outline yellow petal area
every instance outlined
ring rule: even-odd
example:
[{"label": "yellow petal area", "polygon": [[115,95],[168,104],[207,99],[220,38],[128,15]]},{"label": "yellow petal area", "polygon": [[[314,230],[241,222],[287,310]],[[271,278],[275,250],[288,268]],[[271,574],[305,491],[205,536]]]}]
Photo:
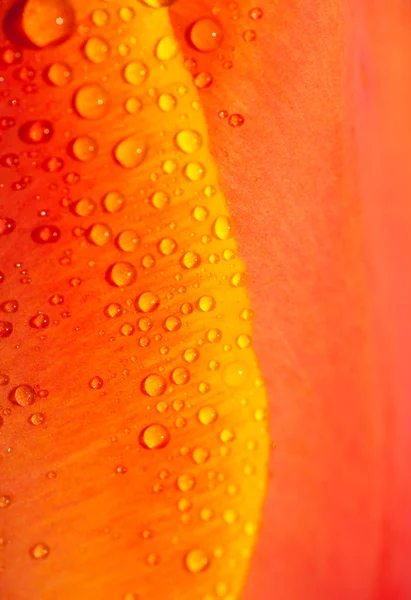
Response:
[{"label": "yellow petal area", "polygon": [[269,438],[266,428],[266,395],[252,346],[252,313],[246,291],[244,265],[238,257],[234,231],[209,150],[206,125],[192,80],[186,71],[165,8],[157,9],[136,1],[128,8],[120,2],[54,2],[53,19],[41,9],[41,0],[30,0],[23,15],[2,12],[4,84],[10,93],[2,98],[2,285],[1,392],[0,440],[1,444],[0,553],[2,597],[10,600],[204,600],[240,598],[259,526],[268,473]]}]

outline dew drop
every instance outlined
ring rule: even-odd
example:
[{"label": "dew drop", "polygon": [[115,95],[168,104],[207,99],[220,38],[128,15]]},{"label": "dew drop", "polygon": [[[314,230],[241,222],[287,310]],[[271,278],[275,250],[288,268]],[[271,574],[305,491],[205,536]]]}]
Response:
[{"label": "dew drop", "polygon": [[45,421],[45,417],[44,413],[40,412],[39,413],[35,413],[30,416],[29,421],[31,424],[36,425],[36,426],[41,424]]},{"label": "dew drop", "polygon": [[192,455],[193,461],[197,464],[203,464],[208,461],[209,457],[210,457],[210,453],[208,449],[201,447],[197,447],[193,449]]},{"label": "dew drop", "polygon": [[9,384],[10,380],[9,376],[8,375],[4,373],[0,373],[0,386],[6,386]]},{"label": "dew drop", "polygon": [[201,135],[197,132],[193,130],[182,130],[176,135],[175,142],[177,147],[186,154],[190,154],[194,153],[200,149],[202,145],[202,139]]},{"label": "dew drop", "polygon": [[117,303],[111,303],[105,307],[104,311],[105,315],[109,318],[114,318],[122,315],[123,311],[121,305]]},{"label": "dew drop", "polygon": [[135,329],[133,325],[129,323],[124,323],[120,328],[120,334],[127,337],[132,336],[135,330]]},{"label": "dew drop", "polygon": [[49,317],[43,313],[39,313],[31,318],[30,321],[30,326],[36,329],[44,329],[48,327],[50,322]]},{"label": "dew drop", "polygon": [[90,37],[86,42],[83,47],[83,51],[87,59],[96,64],[99,64],[103,62],[109,57],[110,53],[110,47],[107,41],[102,38],[98,37]]},{"label": "dew drop", "polygon": [[132,284],[136,281],[137,277],[137,272],[135,267],[130,262],[121,261],[116,263],[109,268],[107,272],[107,276],[110,283],[115,286],[120,287],[127,286]]},{"label": "dew drop", "polygon": [[171,238],[163,238],[158,244],[158,249],[161,254],[165,256],[169,256],[175,252],[177,248],[177,244],[175,240]]},{"label": "dew drop", "polygon": [[94,390],[98,390],[102,388],[104,384],[104,383],[103,379],[99,376],[94,376],[89,382],[89,387]]},{"label": "dew drop", "polygon": [[129,169],[133,169],[139,166],[144,161],[147,151],[147,143],[140,135],[134,135],[120,141],[115,147],[114,152],[114,156],[118,163],[124,168]]},{"label": "dew drop", "polygon": [[177,367],[172,371],[171,376],[171,380],[177,385],[182,385],[187,384],[190,378],[190,374],[188,370],[186,368],[182,367]]},{"label": "dew drop", "polygon": [[189,162],[184,169],[184,173],[188,180],[191,181],[196,182],[204,178],[206,172],[204,166],[199,163],[193,162]]},{"label": "dew drop", "polygon": [[168,195],[164,192],[160,191],[158,191],[153,194],[152,194],[150,198],[150,202],[153,208],[159,209],[163,209],[165,205],[169,203],[170,199]]},{"label": "dew drop", "polygon": [[11,394],[11,398],[14,402],[20,406],[25,407],[30,405],[34,403],[36,394],[34,389],[30,386],[26,384],[21,384],[14,389]]},{"label": "dew drop", "polygon": [[250,9],[248,14],[250,19],[253,20],[258,20],[262,18],[263,16],[263,11],[261,8],[257,7]]},{"label": "dew drop", "polygon": [[30,41],[36,46],[40,48],[61,43],[71,35],[75,26],[75,16],[73,8],[68,0],[27,0],[24,6],[22,17],[22,27],[25,34]]},{"label": "dew drop", "polygon": [[55,226],[49,225],[51,226],[43,226],[35,228],[32,233],[32,238],[36,243],[41,244],[49,244],[58,242],[60,238],[61,233],[59,228]]},{"label": "dew drop", "polygon": [[165,448],[169,444],[170,440],[170,433],[168,429],[161,424],[155,423],[149,425],[141,432],[140,437],[140,444],[147,449],[160,449]]},{"label": "dew drop", "polygon": [[87,162],[95,158],[98,152],[98,146],[96,140],[90,136],[82,136],[75,139],[72,144],[71,149],[74,156],[78,160],[83,162]]},{"label": "dew drop", "polygon": [[13,153],[9,153],[2,156],[1,160],[1,164],[5,167],[10,168],[18,167],[20,164],[19,156],[17,154]]},{"label": "dew drop", "polygon": [[79,115],[84,118],[94,120],[102,118],[106,115],[109,109],[110,98],[107,92],[98,84],[90,83],[91,84],[86,84],[77,90],[74,97],[74,106]]},{"label": "dew drop", "polygon": [[185,566],[189,572],[195,574],[204,571],[209,567],[210,563],[209,557],[207,555],[203,550],[199,549],[193,549],[186,554],[184,558],[184,562]]},{"label": "dew drop", "polygon": [[146,313],[155,311],[159,306],[160,302],[158,296],[152,292],[148,291],[139,295],[136,301],[136,308],[138,311]]},{"label": "dew drop", "polygon": [[129,63],[125,66],[124,71],[124,77],[127,83],[134,85],[138,85],[142,83],[147,79],[149,72],[148,67],[142,62],[137,60]]},{"label": "dew drop", "polygon": [[194,48],[202,52],[210,52],[218,49],[221,43],[223,36],[223,30],[220,24],[212,18],[200,18],[191,27],[189,33],[189,38]]},{"label": "dew drop", "polygon": [[87,239],[92,243],[97,246],[103,246],[110,242],[113,236],[110,228],[106,224],[100,223],[96,223],[91,226],[87,233]]},{"label": "dew drop", "polygon": [[73,211],[75,215],[84,217],[89,216],[93,214],[96,208],[96,203],[92,199],[88,198],[82,198],[74,203],[71,207],[72,213]]},{"label": "dew drop", "polygon": [[159,40],[157,44],[155,53],[157,58],[162,61],[166,61],[170,60],[176,56],[178,52],[179,48],[177,40],[174,36],[166,36]]},{"label": "dew drop", "polygon": [[190,474],[183,474],[179,476],[178,475],[176,482],[177,488],[181,491],[186,493],[186,492],[190,491],[194,488],[196,484],[196,480],[194,476]]},{"label": "dew drop", "polygon": [[244,117],[240,114],[233,114],[228,118],[228,122],[230,126],[235,128],[236,127],[242,126],[244,123]]},{"label": "dew drop", "polygon": [[202,89],[206,89],[204,88],[210,87],[213,82],[213,77],[211,73],[202,71],[204,72],[199,72],[194,78],[194,82],[197,88]]},{"label": "dew drop", "polygon": [[0,498],[0,509],[8,508],[11,504],[12,501],[10,496],[6,495],[1,495]]},{"label": "dew drop", "polygon": [[126,100],[126,101],[124,105],[126,111],[130,114],[135,114],[141,111],[143,106],[142,102],[139,98],[135,97],[131,97]]},{"label": "dew drop", "polygon": [[60,62],[56,62],[49,66],[46,74],[48,79],[51,84],[57,87],[62,87],[68,85],[72,80],[72,72],[71,68],[68,64]]},{"label": "dew drop", "polygon": [[144,379],[142,386],[143,391],[150,397],[156,397],[161,395],[165,392],[166,388],[166,383],[165,379],[161,375],[155,374],[151,374]]},{"label": "dew drop", "polygon": [[251,42],[255,40],[257,36],[256,31],[252,29],[248,29],[243,32],[243,37],[244,41],[249,42]]},{"label": "dew drop", "polygon": [[1,320],[0,323],[0,338],[6,338],[10,337],[13,332],[13,324],[10,322]]},{"label": "dew drop", "polygon": [[125,203],[125,196],[121,193],[117,191],[109,191],[104,197],[102,201],[103,206],[106,211],[110,213],[115,213],[119,211],[124,207]]},{"label": "dew drop", "polygon": [[212,296],[208,295],[204,295],[199,298],[197,305],[199,309],[203,312],[207,312],[211,311],[215,308],[216,304],[215,300]]},{"label": "dew drop", "polygon": [[164,327],[167,331],[172,332],[176,331],[180,329],[182,324],[180,318],[174,315],[168,317],[167,318],[164,323]]},{"label": "dew drop", "polygon": [[33,559],[40,560],[47,558],[50,552],[50,548],[45,544],[43,543],[39,543],[34,546],[30,549],[30,554]]},{"label": "dew drop", "polygon": [[122,251],[126,252],[131,253],[135,252],[138,248],[140,243],[140,239],[137,233],[133,230],[123,230],[118,236],[116,241],[117,245]]},{"label": "dew drop", "polygon": [[204,425],[209,425],[213,423],[217,420],[218,416],[218,414],[216,410],[213,406],[205,406],[201,408],[200,408],[197,414],[197,417],[200,423]]},{"label": "dew drop", "polygon": [[177,101],[174,95],[166,93],[162,93],[158,98],[157,103],[159,108],[164,112],[169,112],[174,109],[177,103]]},{"label": "dew drop", "polygon": [[209,213],[207,208],[203,206],[196,206],[193,210],[193,216],[197,222],[204,222],[208,217]]},{"label": "dew drop", "polygon": [[30,121],[26,123],[21,127],[19,132],[21,137],[26,143],[33,144],[47,143],[53,137],[54,131],[53,127],[51,122],[47,120],[37,120],[33,121]]},{"label": "dew drop", "polygon": [[91,19],[94,25],[98,27],[102,27],[109,23],[110,18],[109,13],[105,10],[100,9],[96,9],[92,12],[91,17]]},{"label": "dew drop", "polygon": [[181,260],[181,264],[184,268],[189,269],[197,268],[200,264],[201,263],[201,259],[198,253],[191,251],[189,251],[184,254]]},{"label": "dew drop", "polygon": [[134,18],[135,14],[134,10],[130,7],[124,7],[120,8],[119,13],[120,18],[123,22],[127,23],[131,22]]},{"label": "dew drop", "polygon": [[214,222],[212,228],[213,235],[220,240],[226,240],[233,236],[233,227],[231,222],[229,218],[225,216],[219,216]]},{"label": "dew drop", "polygon": [[153,8],[161,8],[170,6],[177,0],[140,0],[141,3],[148,7]]},{"label": "dew drop", "polygon": [[197,349],[193,348],[189,348],[184,351],[183,356],[184,360],[188,363],[192,363],[199,359],[199,353]]}]

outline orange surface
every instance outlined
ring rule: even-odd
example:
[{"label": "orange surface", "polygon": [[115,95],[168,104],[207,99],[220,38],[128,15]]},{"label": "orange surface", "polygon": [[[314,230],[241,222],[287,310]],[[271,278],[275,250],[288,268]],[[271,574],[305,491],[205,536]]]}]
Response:
[{"label": "orange surface", "polygon": [[[235,226],[240,255],[247,263],[249,291],[254,312],[253,342],[269,392],[271,437],[274,442],[261,533],[242,598],[246,600],[374,599],[410,598],[406,558],[410,552],[409,408],[409,291],[403,280],[410,264],[408,192],[408,88],[404,74],[410,53],[406,11],[400,1],[385,5],[294,0],[288,3],[261,1],[262,19],[250,19],[251,2],[179,2],[170,7],[173,26],[197,85],[221,182]],[[264,448],[256,452],[249,443],[194,467],[192,454],[175,458],[170,451],[163,466],[147,461],[138,436],[146,420],[131,401],[142,396],[135,382],[141,382],[140,352],[158,365],[181,351],[182,328],[170,335],[168,355],[141,346],[134,306],[125,305],[134,334],[120,339],[118,317],[111,320],[91,307],[104,307],[115,291],[102,280],[99,263],[120,256],[112,241],[100,248],[84,241],[102,208],[89,218],[74,216],[75,206],[66,200],[57,206],[53,187],[37,202],[52,210],[44,219],[54,226],[64,223],[60,241],[41,248],[29,239],[35,221],[41,223],[35,192],[18,192],[18,204],[7,202],[7,216],[20,215],[24,205],[25,223],[11,233],[8,265],[23,262],[12,289],[23,290],[19,279],[36,275],[36,290],[12,317],[21,346],[9,370],[18,381],[28,373],[47,379],[48,397],[35,399],[47,419],[35,426],[26,422],[33,409],[12,406],[7,398],[0,436],[11,504],[0,511],[5,557],[2,583],[6,599],[74,597],[125,599],[137,581],[141,598],[237,598],[249,560],[247,536],[258,522],[263,489],[257,494],[243,468],[251,450],[259,481],[266,476]],[[117,102],[103,122],[116,125],[84,127],[84,134],[98,136],[98,156],[80,167],[65,150],[71,138],[47,143],[65,162],[64,169],[53,176],[60,186],[69,164],[86,179],[67,188],[67,199],[83,185],[89,198],[115,180],[139,188],[141,180],[131,172],[101,169],[102,141],[129,129]],[[118,215],[108,215],[116,235],[125,220],[144,232],[137,258],[154,254],[156,263],[143,279],[165,290],[167,276],[181,273],[193,282],[180,265],[152,250],[160,234],[143,196],[137,207],[145,211],[135,223],[138,195]],[[225,33],[218,51],[207,53],[194,51],[185,37],[190,24],[201,16],[219,20]],[[157,421],[173,424],[170,447],[187,435],[187,449],[198,445],[195,411],[187,406],[180,412],[171,407]],[[186,463],[204,475],[215,470],[207,497],[196,490],[177,508],[176,474]],[[251,405],[233,411],[232,393],[221,402],[226,426],[245,436],[259,437],[265,426],[245,417]],[[219,546],[208,569],[190,578],[184,570],[183,558],[195,536],[209,552]],[[223,335],[237,336],[237,323],[229,298],[244,298],[242,289],[232,290],[214,279],[209,287],[225,308]],[[68,99],[67,89],[58,90],[56,107],[37,103],[51,91],[37,74],[39,93],[31,96],[34,107],[47,106],[47,118]],[[148,134],[159,126],[161,116],[144,104],[137,121]],[[220,453],[220,417],[200,442]],[[77,41],[76,54],[62,53],[64,61],[78,55],[72,89],[87,75]],[[48,305],[50,279],[54,287],[66,285],[63,306]],[[210,375],[207,360],[192,364],[190,385]],[[38,332],[27,323],[40,309],[50,316],[50,326]],[[166,207],[171,220],[181,224],[185,196]],[[44,560],[30,560],[29,551],[40,542],[50,544],[50,552]],[[187,214],[185,231],[176,229],[179,253],[195,223]],[[226,384],[217,374],[208,393],[226,397]],[[27,174],[36,173],[34,187],[48,180],[47,174],[26,162]],[[207,331],[208,324],[194,310],[191,331]],[[199,508],[208,504],[217,514],[210,522],[198,517]],[[67,113],[67,130],[78,135],[82,122]],[[230,526],[230,506],[238,497],[240,519]],[[105,378],[102,390],[88,390],[87,383],[97,375]],[[139,21],[139,31],[159,36],[151,21]],[[6,96],[7,114],[27,115]],[[225,258],[205,271],[227,274]],[[12,95],[22,95],[23,84],[10,76]],[[211,201],[216,215],[225,208],[221,194]],[[59,46],[41,51],[46,60],[56,60]],[[226,479],[238,478],[239,494],[229,492]],[[112,23],[96,33],[121,36]],[[151,538],[143,508],[157,524]],[[209,359],[225,357],[222,341]],[[186,107],[206,137],[206,125]],[[85,39],[97,31],[94,27],[75,35]],[[82,279],[81,286],[67,285],[70,276]],[[92,73],[107,74],[104,60]],[[246,551],[235,565],[232,557],[246,546]],[[100,323],[104,336],[90,340]],[[204,153],[208,172],[214,170],[210,156]],[[262,407],[262,390],[251,396]],[[188,422],[184,428],[175,426],[180,415]],[[34,551],[40,558],[48,550],[38,545]],[[178,174],[178,184],[187,191],[187,182]],[[187,78],[188,98],[196,93]],[[172,396],[192,403],[181,391]],[[80,147],[93,155],[94,144]],[[219,242],[212,236],[210,254]],[[151,138],[150,150],[162,141]],[[104,44],[94,50],[104,57]],[[159,491],[151,493],[155,477]],[[46,355],[53,358],[43,370]],[[33,252],[44,255],[41,264]]]}]

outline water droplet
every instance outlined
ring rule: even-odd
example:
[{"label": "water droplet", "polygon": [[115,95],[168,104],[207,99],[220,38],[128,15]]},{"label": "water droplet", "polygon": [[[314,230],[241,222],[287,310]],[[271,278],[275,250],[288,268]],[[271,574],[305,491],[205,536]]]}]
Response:
[{"label": "water droplet", "polygon": [[207,208],[203,206],[198,206],[193,209],[193,217],[199,222],[204,222],[208,217],[209,213]]},{"label": "water droplet", "polygon": [[51,122],[47,120],[37,120],[33,121],[30,121],[26,123],[21,127],[19,132],[20,136],[26,143],[33,144],[47,143],[53,137],[54,131],[53,127]]},{"label": "water droplet", "polygon": [[164,448],[169,444],[170,440],[170,433],[168,429],[161,424],[157,423],[153,423],[148,426],[141,432],[140,437],[140,441],[141,445],[147,449],[160,449]]},{"label": "water droplet", "polygon": [[165,173],[170,174],[174,172],[178,166],[176,162],[170,159],[167,160],[163,162],[162,168]]},{"label": "water droplet", "polygon": [[58,87],[62,87],[70,83],[72,79],[72,72],[71,68],[68,64],[60,62],[56,62],[49,66],[47,72],[47,77],[50,83]]},{"label": "water droplet", "polygon": [[102,388],[104,384],[104,383],[103,379],[99,376],[94,376],[89,382],[89,387],[94,390],[98,390]]},{"label": "water droplet", "polygon": [[110,267],[107,273],[107,277],[111,284],[120,287],[127,286],[132,284],[136,281],[137,277],[137,272],[135,266],[128,262],[121,261],[116,263]]},{"label": "water droplet", "polygon": [[49,317],[43,313],[39,313],[31,318],[30,321],[30,326],[36,329],[44,329],[48,327],[50,322]]},{"label": "water droplet", "polygon": [[21,384],[14,389],[11,394],[11,398],[14,402],[20,406],[25,407],[30,405],[34,403],[36,394],[34,389],[30,386],[26,384]]},{"label": "water droplet", "polygon": [[115,213],[119,211],[124,207],[125,203],[125,196],[121,193],[117,191],[109,191],[104,197],[102,201],[103,206],[106,211],[110,213]]},{"label": "water droplet", "polygon": [[203,550],[199,549],[193,549],[186,554],[184,558],[184,563],[186,567],[189,572],[195,574],[204,571],[209,567],[210,563],[209,557],[207,555]]},{"label": "water droplet", "polygon": [[7,495],[4,495],[0,496],[0,507],[1,509],[10,507],[11,501],[11,497]]},{"label": "water droplet", "polygon": [[138,85],[142,83],[147,79],[149,72],[148,68],[142,61],[137,60],[127,64],[124,69],[124,77],[127,83],[134,85]]},{"label": "water droplet", "polygon": [[216,303],[215,299],[211,296],[207,295],[203,295],[205,296],[200,297],[198,301],[197,305],[200,310],[204,312],[208,312],[214,310]]},{"label": "water droplet", "polygon": [[197,132],[193,130],[181,130],[176,136],[175,141],[178,148],[182,151],[187,154],[191,154],[197,151],[201,148],[202,144],[202,139],[201,135]]},{"label": "water droplet", "polygon": [[92,199],[88,198],[82,198],[74,203],[71,207],[72,212],[78,216],[89,216],[93,214],[96,208],[96,203]]},{"label": "water droplet", "polygon": [[6,386],[9,384],[10,380],[9,376],[8,375],[4,373],[0,373],[0,386]]},{"label": "water droplet", "polygon": [[215,237],[220,240],[226,240],[233,236],[233,227],[231,221],[228,217],[224,216],[219,216],[214,222],[212,227],[212,231]]},{"label": "water droplet", "polygon": [[220,434],[220,438],[222,442],[227,443],[233,441],[235,438],[235,434],[233,430],[231,429],[223,429]]},{"label": "water droplet", "polygon": [[200,408],[197,414],[197,417],[200,423],[204,425],[209,425],[213,423],[217,420],[218,416],[218,414],[216,410],[213,406],[205,406],[201,408]]},{"label": "water droplet", "polygon": [[109,13],[105,10],[100,9],[96,9],[92,12],[91,17],[91,19],[94,25],[98,26],[96,27],[102,27],[109,23],[110,18]]},{"label": "water droplet", "polygon": [[117,303],[111,303],[105,307],[104,312],[107,317],[112,318],[118,317],[122,315],[123,311],[121,305]]},{"label": "water droplet", "polygon": [[160,303],[158,296],[152,292],[148,291],[139,295],[136,301],[136,309],[144,313],[156,311]]},{"label": "water droplet", "polygon": [[164,112],[169,112],[174,109],[177,103],[177,101],[174,95],[166,93],[162,93],[158,98],[157,103],[159,108]]},{"label": "water droplet", "polygon": [[175,240],[171,238],[163,238],[158,244],[158,249],[161,254],[165,256],[169,256],[175,252],[177,248],[177,244]]},{"label": "water droplet", "polygon": [[195,487],[196,483],[196,480],[194,476],[190,474],[183,474],[179,476],[178,475],[176,482],[177,487],[180,491],[185,492],[191,491]]},{"label": "water droplet", "polygon": [[195,182],[200,180],[204,178],[206,172],[204,166],[199,163],[193,162],[189,162],[184,169],[184,173],[188,180]]},{"label": "water droplet", "polygon": [[228,118],[228,122],[230,126],[235,128],[236,127],[242,126],[244,123],[244,117],[240,114],[233,114]]},{"label": "water droplet", "polygon": [[137,233],[133,230],[123,230],[118,236],[116,241],[117,245],[122,251],[130,253],[135,252],[138,248],[140,243],[140,239]]},{"label": "water droplet", "polygon": [[5,167],[10,168],[14,168],[19,166],[20,164],[19,156],[17,154],[13,153],[9,153],[1,157],[1,164]]},{"label": "water droplet", "polygon": [[250,9],[248,14],[250,19],[253,20],[257,20],[261,19],[263,15],[263,10],[260,8],[257,7]]},{"label": "water droplet", "polygon": [[131,97],[126,100],[126,101],[124,105],[126,110],[129,114],[135,114],[141,111],[143,106],[142,102],[139,98],[135,97]]},{"label": "water droplet", "polygon": [[107,92],[98,84],[90,83],[91,84],[86,84],[77,90],[74,97],[74,106],[79,115],[84,118],[93,120],[102,118],[108,113],[110,102],[110,98]]},{"label": "water droplet", "polygon": [[252,29],[248,29],[243,32],[243,39],[247,42],[251,42],[255,40],[257,36],[256,31]]},{"label": "water droplet", "polygon": [[171,380],[177,385],[182,385],[187,384],[190,378],[190,374],[188,370],[186,368],[182,367],[177,367],[172,371],[171,376]]},{"label": "water droplet", "polygon": [[42,424],[45,420],[45,416],[44,413],[40,412],[39,413],[35,413],[30,416],[29,421],[30,423],[34,425],[38,425]]},{"label": "water droplet", "polygon": [[208,341],[212,343],[215,343],[221,340],[222,336],[222,334],[221,330],[215,328],[208,331],[207,336]]},{"label": "water droplet", "polygon": [[98,152],[98,146],[96,140],[90,136],[82,136],[75,139],[72,144],[71,149],[74,156],[78,160],[83,162],[87,162],[95,158]]},{"label": "water droplet", "polygon": [[193,449],[192,455],[193,461],[197,464],[203,464],[208,461],[209,457],[210,457],[210,453],[208,449],[201,447],[197,447]]},{"label": "water droplet", "polygon": [[249,335],[245,334],[240,334],[237,338],[237,344],[239,348],[244,349],[250,347],[251,343],[251,339]]},{"label": "water droplet", "polygon": [[45,544],[43,543],[39,543],[34,546],[30,549],[30,554],[34,559],[39,560],[47,558],[50,552],[50,548]]},{"label": "water droplet", "polygon": [[37,47],[42,48],[47,46],[61,43],[71,35],[75,26],[75,16],[73,8],[68,0],[27,0],[24,6],[22,17],[22,27],[25,34],[30,41]]},{"label": "water droplet", "polygon": [[144,379],[142,386],[143,391],[150,397],[156,397],[161,395],[165,392],[166,388],[166,383],[165,379],[161,375],[155,374],[151,374]]},{"label": "water droplet", "polygon": [[199,353],[197,349],[193,348],[189,348],[184,351],[183,356],[184,360],[188,363],[192,363],[199,359]]},{"label": "water droplet", "polygon": [[96,223],[91,226],[87,233],[87,239],[91,242],[97,246],[103,246],[112,240],[113,235],[111,230],[106,224],[100,223]]},{"label": "water droplet", "polygon": [[124,323],[120,328],[120,334],[127,337],[133,335],[135,329],[133,325],[129,323]]},{"label": "water droplet", "polygon": [[162,61],[166,61],[170,60],[176,56],[178,52],[179,48],[177,40],[174,36],[168,36],[161,38],[156,47],[156,58]]},{"label": "water droplet", "polygon": [[198,253],[191,251],[189,251],[184,254],[181,260],[181,264],[184,268],[189,269],[197,268],[200,264],[201,262],[201,258]]},{"label": "water droplet", "polygon": [[204,88],[210,87],[213,82],[213,77],[211,73],[202,71],[204,72],[199,72],[194,78],[194,82],[197,88],[202,89],[206,89]]},{"label": "water droplet", "polygon": [[210,52],[218,49],[221,43],[223,36],[223,30],[220,24],[212,18],[200,18],[191,27],[189,33],[189,39],[193,46],[198,50],[204,52]]},{"label": "water droplet", "polygon": [[13,325],[11,322],[5,321],[0,321],[0,338],[5,338],[10,337],[13,331]]},{"label": "water droplet", "polygon": [[60,230],[58,227],[50,225],[51,226],[42,226],[37,228],[33,230],[32,234],[32,238],[36,243],[43,244],[49,244],[58,242],[60,238]]},{"label": "water droplet", "polygon": [[164,192],[158,191],[151,195],[150,200],[150,202],[153,207],[154,208],[159,209],[163,209],[165,205],[169,203],[169,196]]},{"label": "water droplet", "polygon": [[107,41],[102,38],[98,37],[90,37],[86,42],[83,47],[83,51],[88,60],[96,64],[99,64],[103,62],[109,57],[110,53],[110,47]]},{"label": "water droplet", "polygon": [[143,162],[147,152],[147,142],[139,135],[133,135],[119,142],[114,149],[114,156],[118,163],[123,167],[127,169],[133,169],[139,166]]},{"label": "water droplet", "polygon": [[167,318],[164,323],[164,327],[167,331],[172,332],[176,331],[180,329],[182,324],[180,319],[177,316],[173,315],[168,317]]}]

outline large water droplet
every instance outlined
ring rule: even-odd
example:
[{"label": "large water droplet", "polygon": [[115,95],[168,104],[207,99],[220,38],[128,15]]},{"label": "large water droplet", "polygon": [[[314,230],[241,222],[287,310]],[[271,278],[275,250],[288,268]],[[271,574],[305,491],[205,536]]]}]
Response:
[{"label": "large water droplet", "polygon": [[30,405],[34,403],[36,394],[34,389],[30,386],[26,384],[21,384],[14,389],[11,394],[11,398],[14,402],[20,406],[25,407]]},{"label": "large water droplet", "polygon": [[108,271],[107,274],[108,279],[112,285],[120,287],[127,286],[132,284],[136,281],[137,277],[137,273],[136,268],[132,264],[128,262],[120,261],[111,266]]},{"label": "large water droplet", "polygon": [[210,52],[218,49],[221,43],[223,35],[223,31],[221,25],[213,19],[209,18],[200,18],[191,27],[189,34],[190,43],[198,50],[204,52]]},{"label": "large water droplet", "polygon": [[74,30],[75,24],[75,16],[73,7],[68,0],[29,0],[25,3],[22,15],[22,28],[25,34],[32,44],[40,48],[61,43],[71,35]]},{"label": "large water droplet", "polygon": [[166,383],[165,379],[161,375],[155,374],[151,374],[145,378],[142,384],[142,389],[148,396],[152,397],[156,397],[161,395],[165,392],[166,388]]},{"label": "large water droplet", "polygon": [[194,153],[200,149],[202,145],[202,139],[201,135],[197,132],[193,130],[182,130],[176,135],[175,142],[177,147],[185,153],[188,154]]}]

